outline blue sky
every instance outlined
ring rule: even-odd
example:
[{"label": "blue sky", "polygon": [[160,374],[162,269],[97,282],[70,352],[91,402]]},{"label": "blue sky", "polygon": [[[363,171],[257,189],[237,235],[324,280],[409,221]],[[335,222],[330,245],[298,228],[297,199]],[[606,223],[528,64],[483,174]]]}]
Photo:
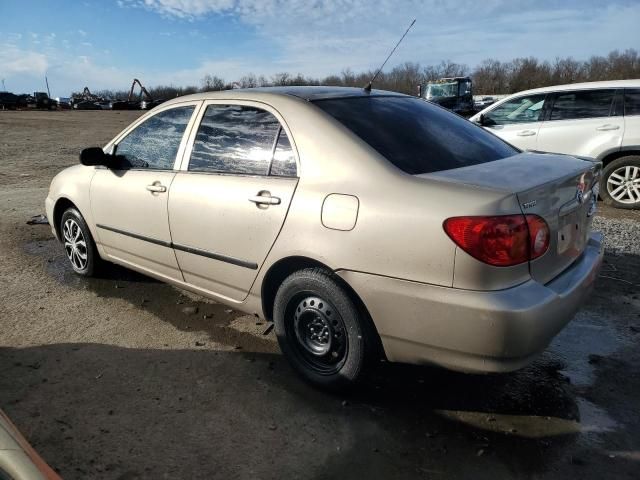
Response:
[{"label": "blue sky", "polygon": [[44,75],[48,76],[53,96],[64,96],[87,85],[94,91],[104,88],[127,89],[133,77],[138,77],[146,84],[198,85],[205,74],[217,75],[230,82],[248,73],[269,75],[284,71],[322,77],[349,68],[356,71],[377,67],[414,17],[417,23],[386,68],[409,60],[425,65],[448,60],[473,66],[485,58],[509,59],[521,56],[533,56],[551,60],[558,56],[585,59],[594,54],[603,55],[614,49],[640,48],[640,0],[583,1],[519,0],[94,0],[0,0],[0,79],[4,79],[8,90],[16,92],[31,92],[44,89]]}]

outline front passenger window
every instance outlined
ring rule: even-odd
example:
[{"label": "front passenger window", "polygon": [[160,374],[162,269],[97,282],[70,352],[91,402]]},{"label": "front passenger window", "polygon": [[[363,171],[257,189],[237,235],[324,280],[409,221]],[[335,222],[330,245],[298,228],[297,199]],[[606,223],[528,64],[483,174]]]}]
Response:
[{"label": "front passenger window", "polygon": [[173,169],[177,154],[184,132],[194,110],[194,106],[184,106],[163,111],[151,117],[138,126],[117,144],[115,152],[119,168],[125,169],[130,168],[143,168],[165,170]]},{"label": "front passenger window", "polygon": [[217,104],[208,106],[203,117],[195,140],[189,165],[188,171],[251,175],[267,175],[272,156],[274,144],[280,125],[275,116],[269,112],[255,107],[235,105],[222,105]]},{"label": "front passenger window", "polygon": [[525,96],[512,99],[501,104],[484,115],[485,124],[489,126],[494,125],[505,125],[521,123],[528,123],[540,121],[546,94],[539,94],[537,95]]}]

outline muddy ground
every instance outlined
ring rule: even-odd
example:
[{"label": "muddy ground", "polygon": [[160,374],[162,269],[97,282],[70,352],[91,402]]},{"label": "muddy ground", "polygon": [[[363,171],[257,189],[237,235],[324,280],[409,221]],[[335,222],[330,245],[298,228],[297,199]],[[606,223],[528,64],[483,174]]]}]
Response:
[{"label": "muddy ground", "polygon": [[[227,308],[114,266],[98,279],[86,280],[73,276],[47,226],[26,226],[25,221],[42,210],[50,178],[63,167],[75,163],[81,147],[104,144],[139,114],[134,112],[0,112],[0,404],[45,459],[65,478],[133,479],[138,478],[320,478],[430,478],[437,479],[640,478],[640,258],[619,249],[609,255],[590,301],[533,366],[512,374],[479,376],[458,374],[431,368],[382,365],[359,391],[343,397],[320,392],[301,382],[280,355],[273,334],[263,335],[264,325]],[[640,214],[602,209],[602,216],[640,221]]]}]

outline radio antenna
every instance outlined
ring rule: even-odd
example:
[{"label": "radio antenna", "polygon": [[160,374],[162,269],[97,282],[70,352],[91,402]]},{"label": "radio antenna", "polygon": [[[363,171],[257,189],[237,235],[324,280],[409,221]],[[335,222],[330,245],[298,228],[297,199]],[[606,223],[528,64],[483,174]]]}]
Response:
[{"label": "radio antenna", "polygon": [[367,92],[371,92],[373,82],[374,82],[390,58],[396,50],[416,21],[416,19],[414,19],[404,33],[393,49],[380,67],[376,72],[373,77],[370,81],[363,89]]}]

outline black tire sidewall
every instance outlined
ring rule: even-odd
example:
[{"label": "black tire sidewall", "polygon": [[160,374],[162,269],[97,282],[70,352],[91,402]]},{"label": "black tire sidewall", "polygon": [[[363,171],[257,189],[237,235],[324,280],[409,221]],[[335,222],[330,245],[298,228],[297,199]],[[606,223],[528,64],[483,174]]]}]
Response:
[{"label": "black tire sidewall", "polygon": [[[365,335],[363,323],[358,309],[347,293],[329,273],[321,269],[306,269],[294,273],[286,278],[278,290],[275,298],[273,316],[275,330],[281,350],[296,371],[305,379],[315,385],[332,390],[341,390],[354,384],[360,377],[365,365],[366,355]],[[332,374],[320,374],[307,367],[301,357],[297,345],[293,344],[295,336],[290,334],[287,330],[289,322],[286,316],[288,307],[293,300],[303,292],[318,296],[333,305],[342,318],[348,339],[348,347],[346,357],[343,364],[337,372]]]},{"label": "black tire sidewall", "polygon": [[615,170],[623,166],[627,166],[628,165],[640,168],[640,156],[634,155],[630,155],[619,158],[611,162],[603,169],[601,185],[600,191],[600,195],[605,204],[613,206],[622,209],[640,209],[640,202],[633,204],[625,204],[617,201],[611,197],[607,189],[607,185],[609,177]]},{"label": "black tire sidewall", "polygon": [[73,264],[67,257],[69,264],[74,271],[76,273],[83,276],[92,276],[94,273],[97,260],[97,250],[90,231],[80,212],[75,208],[71,207],[64,212],[59,225],[61,239],[63,243],[64,241],[63,227],[66,220],[73,219],[79,226],[84,236],[87,247],[87,264],[84,270],[78,270]]}]

